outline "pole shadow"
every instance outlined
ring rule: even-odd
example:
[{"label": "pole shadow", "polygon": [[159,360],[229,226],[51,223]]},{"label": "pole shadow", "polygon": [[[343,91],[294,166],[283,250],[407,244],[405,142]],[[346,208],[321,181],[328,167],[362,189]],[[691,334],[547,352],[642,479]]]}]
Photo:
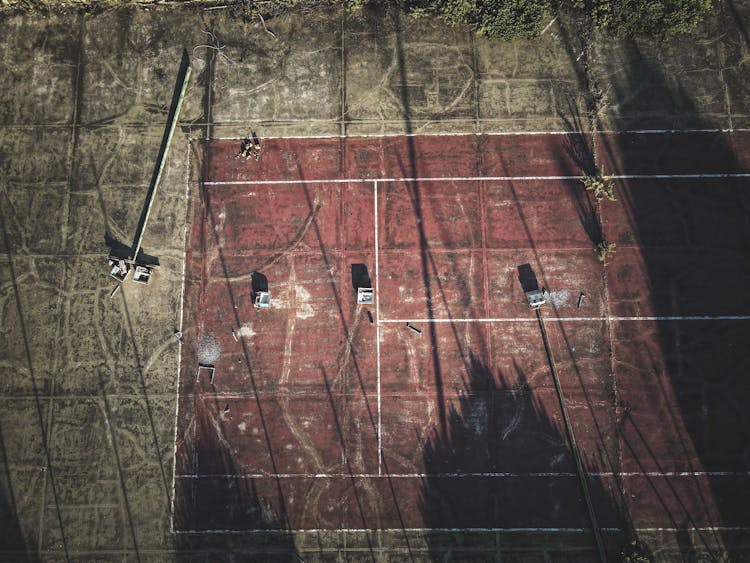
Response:
[{"label": "pole shadow", "polygon": [[[578,106],[572,97],[566,95],[564,107],[556,103],[556,113],[565,125],[567,133],[564,148],[567,155],[579,170],[571,170],[571,175],[581,175],[593,178],[599,176],[600,172],[597,168],[593,145],[593,136],[585,132],[583,118],[580,114]],[[596,204],[589,191],[584,189],[580,182],[565,182],[569,198],[574,204],[581,225],[591,241],[594,248],[603,240],[602,228]],[[581,79],[581,83],[588,85],[588,80]]]}]

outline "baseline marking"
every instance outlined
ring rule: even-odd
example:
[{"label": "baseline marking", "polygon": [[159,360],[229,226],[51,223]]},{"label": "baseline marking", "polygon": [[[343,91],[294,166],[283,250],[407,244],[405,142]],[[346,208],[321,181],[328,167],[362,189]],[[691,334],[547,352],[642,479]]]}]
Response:
[{"label": "baseline marking", "polygon": [[[497,527],[479,528],[379,528],[375,529],[359,528],[334,528],[330,529],[318,528],[292,529],[291,532],[300,533],[329,533],[333,532],[354,533],[403,532],[476,532],[537,533],[591,533],[591,528],[574,527],[570,528],[556,527],[513,527],[501,528]],[[743,531],[749,531],[750,527],[744,526],[716,526],[698,527],[691,526],[682,528],[672,527],[653,527],[635,528],[640,532],[675,532],[689,530],[712,532]],[[289,529],[214,530],[202,530],[180,530],[173,533],[177,534],[290,534]],[[598,528],[600,531],[610,533],[622,533],[623,529],[615,527]]]},{"label": "baseline marking", "polygon": [[[311,474],[297,473],[275,474],[262,473],[252,474],[221,474],[199,475],[191,474],[177,475],[178,479],[260,479],[264,478],[297,479],[301,478],[320,479],[365,478],[397,478],[410,479],[417,478],[421,479],[432,478],[443,479],[464,478],[574,478],[578,474],[573,472],[531,472],[527,473],[505,472],[476,472],[474,473],[417,473],[389,474],[385,475],[372,473],[325,473]],[[750,471],[681,471],[659,472],[607,472],[585,472],[586,476],[598,478],[621,477],[677,478],[682,477],[750,477]]]},{"label": "baseline marking", "polygon": [[[287,534],[291,532],[300,533],[330,533],[334,532],[353,533],[369,533],[376,534],[380,532],[496,532],[523,533],[589,533],[592,528],[547,528],[538,527],[534,528],[377,528],[373,529],[363,528],[333,528],[329,529],[321,528],[285,529],[252,529],[248,530],[228,529],[211,529],[205,530],[197,529],[175,531],[174,534]],[[711,530],[744,530],[749,528],[686,528],[684,529]],[[622,528],[600,528],[601,531],[616,533],[622,533]],[[637,530],[648,531],[667,531],[669,528],[643,529]]]},{"label": "baseline marking", "polygon": [[[372,179],[356,178],[341,179],[341,178],[330,179],[266,180],[209,181],[200,182],[203,186],[246,185],[278,185],[360,183],[381,182],[423,182],[478,181],[542,181],[565,180],[581,180],[586,176],[580,175],[552,175],[548,176],[467,176],[463,177],[385,178]],[[622,179],[715,179],[738,178],[750,178],[750,173],[694,173],[690,174],[631,174],[613,175],[608,177],[615,180]],[[200,180],[193,180],[194,183]]]},{"label": "baseline marking", "polygon": [[[545,317],[545,321],[560,322],[571,322],[580,321],[584,322],[599,321],[603,322],[608,321],[635,322],[648,321],[750,321],[750,315],[721,315],[707,316],[609,316],[587,317]],[[465,318],[447,319],[443,318],[427,319],[410,318],[402,319],[381,319],[381,323],[399,323],[414,322],[431,324],[444,323],[487,323],[520,322],[537,323],[536,318],[528,317],[508,317],[504,318]]]},{"label": "baseline marking", "polygon": [[379,301],[379,245],[378,216],[378,180],[374,181],[374,213],[375,247],[375,308],[376,336],[376,360],[377,382],[377,430],[378,452],[378,474],[382,476],[382,429],[381,406],[381,368],[380,345],[380,324]]}]

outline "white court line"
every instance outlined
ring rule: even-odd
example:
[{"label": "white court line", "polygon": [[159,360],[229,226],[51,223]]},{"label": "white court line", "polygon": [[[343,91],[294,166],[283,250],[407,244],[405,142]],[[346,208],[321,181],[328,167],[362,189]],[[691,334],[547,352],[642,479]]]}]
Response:
[{"label": "white court line", "polygon": [[750,173],[689,173],[685,174],[628,174],[607,176],[607,178],[616,179],[710,179],[714,178],[718,179],[725,178],[741,178],[750,177]]},{"label": "white court line", "polygon": [[[400,133],[329,135],[295,135],[280,137],[261,137],[266,140],[303,139],[382,138],[407,137],[431,137],[486,136],[490,137],[515,136],[542,136],[546,135],[557,136],[573,136],[577,135],[590,136],[593,132],[565,131],[499,131],[501,132],[465,133],[448,132],[444,133]],[[700,129],[645,129],[623,130],[605,130],[597,131],[597,134],[618,134],[622,135],[629,134],[665,134],[676,135],[680,134],[748,132],[750,129],[744,128],[702,128]],[[242,137],[218,137],[211,140],[230,141],[239,141]]]},{"label": "white court line", "polygon": [[[519,533],[590,533],[592,528],[578,527],[489,527],[483,528],[479,527],[467,528],[378,528],[374,529],[360,528],[325,528],[283,529],[261,529],[239,530],[235,529],[189,530],[179,530],[173,533],[178,534],[256,534],[323,533],[380,533],[384,532],[399,533],[409,532],[418,533],[475,533],[492,532]],[[716,526],[698,527],[690,526],[681,528],[673,527],[656,527],[634,528],[638,532],[676,532],[690,530],[710,532],[749,531],[750,527],[744,526]],[[621,533],[624,529],[615,527],[601,527],[600,531],[608,533]]]},{"label": "white court line", "polygon": [[[321,528],[287,529],[239,529],[179,530],[173,533],[178,534],[257,534],[322,533],[367,533],[396,532],[400,533],[409,532],[425,533],[432,532],[436,533],[485,532],[532,533],[591,533],[591,528],[534,527],[524,528],[520,527],[512,528],[488,528],[376,528],[372,529],[362,528],[333,528],[329,529]],[[600,531],[616,533],[623,532],[621,528],[611,528],[599,528]],[[669,528],[639,529],[641,531],[669,531]],[[744,530],[749,528],[710,528],[710,530]],[[700,530],[709,530],[709,528],[688,528]]]},{"label": "white court line", "polygon": [[[617,322],[666,321],[745,321],[750,320],[750,315],[720,315],[712,316],[608,316],[586,317],[545,317],[544,321],[557,322],[572,322],[613,321]],[[525,322],[537,324],[538,320],[534,317],[507,317],[505,318],[464,318],[446,319],[442,318],[428,319],[417,319],[413,318],[401,319],[384,319],[380,322],[389,324],[420,323],[430,324],[443,323],[500,323]]]},{"label": "white court line", "polygon": [[[326,473],[310,474],[298,473],[276,474],[261,473],[255,474],[218,474],[202,475],[188,474],[178,475],[177,478],[197,480],[202,479],[260,479],[264,478],[275,479],[347,479],[355,478],[372,479],[382,478],[419,479],[487,478],[572,478],[578,475],[573,472],[531,472],[527,473],[505,472],[477,472],[473,473],[403,473],[399,474],[365,473]],[[669,472],[585,472],[585,476],[597,478],[622,477],[675,478],[680,477],[750,477],[750,471],[671,471]]]},{"label": "white court line", "polygon": [[[383,182],[450,182],[473,181],[548,181],[579,180],[583,179],[584,175],[551,175],[547,176],[482,176],[438,177],[410,177],[369,179],[361,178],[350,178],[282,180],[263,180],[207,181],[201,183],[205,186],[218,186],[265,185],[328,184]],[[711,179],[750,178],[750,173],[689,173],[687,174],[634,174],[612,175],[607,177],[615,180],[628,179]]]},{"label": "white court line", "polygon": [[[176,485],[177,443],[178,422],[179,410],[179,398],[180,380],[182,339],[178,340],[177,385],[175,399],[174,435],[173,452],[173,467],[172,490],[170,521],[170,530],[174,534],[174,509]],[[184,307],[185,277],[186,267],[186,254],[188,235],[188,224],[191,222],[186,220],[183,232],[183,259],[181,283],[180,296],[180,308],[178,330],[183,331]],[[189,199],[190,181],[189,183],[190,165],[190,148],[191,140],[188,136],[187,143],[187,152],[185,176],[185,188],[186,216],[189,211],[190,206]]]},{"label": "white court line", "polygon": [[375,258],[375,306],[376,336],[376,353],[377,387],[377,429],[378,451],[378,474],[382,475],[382,429],[381,406],[381,366],[380,343],[380,323],[379,300],[379,242],[378,219],[378,180],[374,181],[374,212]]}]

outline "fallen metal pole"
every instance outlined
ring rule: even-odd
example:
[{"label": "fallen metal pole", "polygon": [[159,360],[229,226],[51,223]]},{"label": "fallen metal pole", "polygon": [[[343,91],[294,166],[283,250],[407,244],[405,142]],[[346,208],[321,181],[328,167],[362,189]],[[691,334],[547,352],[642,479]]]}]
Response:
[{"label": "fallen metal pole", "polygon": [[145,229],[162,175],[164,166],[173,135],[179,116],[191,71],[187,50],[183,50],[180,67],[166,128],[153,174],[132,247],[132,259],[137,262]]},{"label": "fallen metal pole", "polygon": [[605,548],[591,498],[587,480],[583,468],[573,429],[568,414],[561,386],[557,372],[556,365],[554,361],[540,308],[536,308],[536,313],[542,336],[545,349],[552,374],[553,381],[563,417],[567,435],[576,466],[578,476],[582,492],[592,527],[597,549],[601,563],[607,563]]}]

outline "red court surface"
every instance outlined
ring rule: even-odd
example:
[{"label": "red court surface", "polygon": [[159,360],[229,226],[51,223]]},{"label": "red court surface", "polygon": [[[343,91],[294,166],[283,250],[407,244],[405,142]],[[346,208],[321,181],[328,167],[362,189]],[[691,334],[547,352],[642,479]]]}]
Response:
[{"label": "red court surface", "polygon": [[[750,502],[749,440],[730,435],[748,420],[741,406],[749,387],[741,377],[750,367],[741,347],[750,319],[746,165],[750,134],[606,134],[595,140],[579,135],[438,136],[264,140],[260,160],[235,159],[237,140],[193,143],[177,427],[174,512],[174,531],[443,529],[585,530],[590,527],[537,319],[525,301],[518,268],[527,264],[552,301],[542,311],[600,527],[607,529],[642,528],[736,529],[750,526],[750,518],[740,508]],[[578,179],[585,153],[595,142],[606,171],[617,175],[618,200],[600,206],[604,236],[618,245],[606,268],[594,255],[594,207]],[[259,272],[273,297],[270,309],[255,310],[252,299]],[[369,277],[377,302],[368,309],[356,304],[356,287]],[[195,376],[199,361],[214,366],[214,379]]]}]

